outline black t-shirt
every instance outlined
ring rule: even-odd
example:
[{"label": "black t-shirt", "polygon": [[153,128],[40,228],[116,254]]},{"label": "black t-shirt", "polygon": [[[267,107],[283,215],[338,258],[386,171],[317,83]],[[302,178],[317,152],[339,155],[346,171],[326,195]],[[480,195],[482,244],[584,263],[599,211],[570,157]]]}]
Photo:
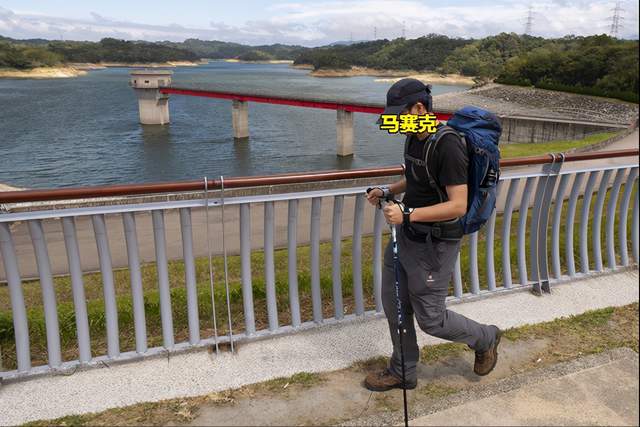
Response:
[{"label": "black t-shirt", "polygon": [[[446,186],[466,184],[468,173],[468,154],[466,144],[464,140],[452,134],[444,134],[436,147],[431,153],[429,161],[429,169],[432,175],[440,186],[444,195],[446,196]],[[406,191],[402,202],[407,206],[414,208],[430,206],[441,202],[437,190],[429,184],[425,167],[406,161],[405,175],[406,181]],[[408,147],[408,154],[414,158],[423,159],[424,144],[433,143],[426,140],[420,141],[416,135],[412,135]]]}]

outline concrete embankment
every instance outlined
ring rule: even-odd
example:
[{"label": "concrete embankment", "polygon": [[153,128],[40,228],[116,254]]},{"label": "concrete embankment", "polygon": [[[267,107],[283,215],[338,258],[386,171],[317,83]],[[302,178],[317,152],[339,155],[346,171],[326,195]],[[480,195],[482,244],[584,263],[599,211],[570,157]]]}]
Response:
[{"label": "concrete embankment", "polygon": [[639,105],[614,99],[527,87],[513,86],[492,83],[474,89],[470,89],[463,92],[451,92],[434,96],[433,104],[436,111],[453,111],[465,105],[473,105],[487,109],[502,117],[521,117],[531,119],[539,118],[544,119],[572,121],[595,122],[606,124],[631,125],[639,115]]}]

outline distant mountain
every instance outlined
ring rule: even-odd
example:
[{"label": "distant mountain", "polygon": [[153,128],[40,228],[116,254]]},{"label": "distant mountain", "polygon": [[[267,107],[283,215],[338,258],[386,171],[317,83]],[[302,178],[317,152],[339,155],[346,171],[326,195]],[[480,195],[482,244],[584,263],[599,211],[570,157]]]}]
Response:
[{"label": "distant mountain", "polygon": [[39,38],[29,39],[22,39],[20,40],[7,37],[0,35],[0,41],[11,43],[27,44],[32,45],[45,45],[51,41],[48,40]]},{"label": "distant mountain", "polygon": [[29,39],[21,40],[0,36],[0,67],[22,69],[27,69],[42,66],[51,66],[63,63],[76,62],[96,63],[101,62],[140,63],[176,61],[194,61],[200,58],[221,59],[236,59],[249,61],[268,60],[292,60],[310,49],[302,46],[278,44],[251,46],[228,42],[188,39],[183,42],[151,42],[139,40],[129,41],[112,38],[105,38],[98,42],[80,41],[66,41],[38,39]]},{"label": "distant mountain", "polygon": [[196,39],[188,39],[183,42],[162,42],[162,44],[173,47],[188,50],[203,58],[218,59],[229,59],[231,58],[245,60],[292,60],[300,54],[310,49],[302,46],[278,44],[253,46],[229,42],[215,41],[208,41]]},{"label": "distant mountain", "polygon": [[456,49],[472,42],[472,39],[450,38],[444,35],[433,34],[413,39],[398,38],[393,40],[381,39],[373,41],[354,42],[347,44],[341,44],[337,42],[327,46],[311,49],[303,52],[295,59],[294,64],[312,64],[315,69],[346,69],[356,66],[381,69],[408,70],[433,70],[442,64],[446,57]]},{"label": "distant mountain", "polygon": [[355,44],[360,43],[368,42],[368,40],[360,40],[356,41],[338,41],[331,43],[325,46],[331,47],[334,46],[347,46]]},{"label": "distant mountain", "polygon": [[195,61],[199,59],[198,55],[188,50],[176,48],[155,43],[127,41],[110,38],[103,39],[99,42],[57,41],[19,40],[2,37],[0,41],[0,68],[27,69],[59,65],[64,63],[77,62],[97,63],[102,62],[135,63],[143,63],[177,61]]}]

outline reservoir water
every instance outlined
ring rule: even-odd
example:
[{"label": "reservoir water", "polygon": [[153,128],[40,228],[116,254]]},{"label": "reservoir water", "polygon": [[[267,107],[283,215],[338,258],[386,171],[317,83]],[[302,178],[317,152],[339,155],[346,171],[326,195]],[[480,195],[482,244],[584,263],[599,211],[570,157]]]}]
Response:
[{"label": "reservoir water", "polygon": [[[375,115],[355,113],[354,157],[340,158],[335,155],[336,134],[336,111],[249,103],[250,141],[233,142],[230,101],[171,95],[170,102],[171,124],[163,126],[143,126],[138,123],[137,99],[128,84],[129,68],[111,68],[91,72],[78,78],[41,80],[0,80],[0,183],[29,188],[41,188],[168,181],[198,179],[204,177],[260,175],[289,172],[388,166],[402,163],[402,137],[388,135],[377,128]],[[291,68],[286,64],[256,64],[215,61],[203,66],[174,68],[173,86],[205,87],[209,85],[234,91],[276,93],[282,96],[299,96],[335,99],[346,101],[383,103],[390,83],[376,82],[374,77],[322,78],[309,77],[308,71]],[[465,90],[465,86],[433,86],[433,94]]]}]

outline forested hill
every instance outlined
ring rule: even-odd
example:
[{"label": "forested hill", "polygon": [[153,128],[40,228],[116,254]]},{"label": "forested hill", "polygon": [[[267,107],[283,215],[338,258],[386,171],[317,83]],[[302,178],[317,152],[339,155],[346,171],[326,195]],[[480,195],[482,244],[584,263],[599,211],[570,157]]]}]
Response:
[{"label": "forested hill", "polygon": [[294,64],[311,64],[316,69],[347,69],[353,66],[358,66],[379,69],[410,70],[434,70],[441,65],[448,56],[456,49],[464,46],[472,42],[472,40],[448,37],[443,35],[431,34],[415,39],[398,38],[390,41],[386,39],[343,45],[328,46],[311,49],[302,53],[295,59]]},{"label": "forested hill", "polygon": [[295,60],[294,64],[311,64],[316,69],[347,69],[353,66],[359,66],[377,69],[390,69],[440,72],[445,74],[454,73],[478,77],[503,83],[523,85],[603,96],[608,96],[638,103],[638,40],[621,40],[602,35],[584,37],[568,36],[556,39],[547,39],[512,33],[502,33],[478,40],[456,39],[441,35],[432,34],[415,39],[380,40],[343,46],[330,46],[311,49],[300,54]]},{"label": "forested hill", "polygon": [[76,62],[99,63],[97,62],[142,63],[176,61],[195,61],[201,57],[191,51],[157,43],[127,41],[110,38],[103,39],[99,42],[73,41],[43,41],[39,39],[23,40],[14,40],[6,38],[0,38],[0,67],[20,69],[27,69],[44,66],[52,66],[64,63]]},{"label": "forested hill", "polygon": [[187,50],[193,52],[201,58],[218,59],[227,59],[232,58],[242,60],[292,60],[305,51],[311,49],[302,46],[278,44],[254,46],[243,45],[236,43],[217,41],[207,41],[196,39],[188,39],[183,42],[161,42],[165,45]]},{"label": "forested hill", "polygon": [[127,41],[110,38],[105,38],[98,42],[76,41],[50,41],[42,39],[17,40],[0,36],[0,67],[22,69],[56,65],[67,62],[85,62],[90,63],[105,62],[128,63],[141,63],[175,61],[193,61],[203,58],[215,59],[264,60],[292,60],[298,55],[308,49],[301,46],[292,46],[280,44],[253,46],[217,41],[206,41],[195,39],[188,39],[183,42],[159,42]]}]

